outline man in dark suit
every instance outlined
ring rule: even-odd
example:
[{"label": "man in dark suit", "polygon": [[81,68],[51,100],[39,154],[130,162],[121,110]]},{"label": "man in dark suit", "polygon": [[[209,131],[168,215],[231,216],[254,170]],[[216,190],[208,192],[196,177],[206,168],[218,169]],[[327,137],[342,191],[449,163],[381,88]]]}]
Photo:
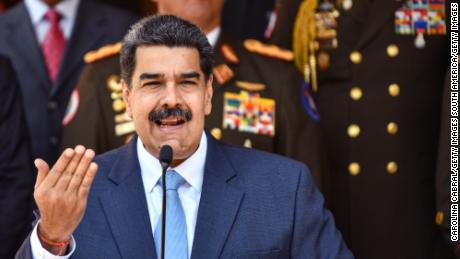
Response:
[{"label": "man in dark suit", "polygon": [[62,123],[66,121],[66,108],[83,65],[83,54],[90,50],[120,39],[130,24],[136,21],[135,15],[89,0],[25,0],[0,16],[0,53],[9,56],[18,75],[21,89],[29,132],[32,144],[32,153],[34,157],[41,157],[50,162],[54,162],[58,155],[58,149],[60,142]]},{"label": "man in dark suit", "polygon": [[[306,115],[301,104],[300,93],[302,77],[292,64],[290,52],[249,40],[244,43],[226,34],[225,30],[220,31],[220,20],[223,1],[190,1],[191,3],[183,5],[178,1],[166,1],[158,0],[158,11],[163,14],[173,14],[196,23],[207,35],[214,49],[215,65],[213,69],[214,79],[213,113],[206,118],[206,127],[214,137],[227,143],[244,146],[285,155],[308,164],[315,178],[319,183],[321,167],[321,161],[318,125]],[[134,133],[133,123],[126,115],[126,109],[121,94],[119,55],[120,44],[115,44],[87,54],[88,65],[84,69],[77,87],[80,99],[75,115],[64,128],[62,146],[66,148],[81,144],[93,149],[99,154],[127,143]],[[250,128],[245,121],[238,128],[237,123],[242,117],[255,115],[242,104],[245,99],[253,101],[262,115],[262,109],[265,105],[267,111],[271,112],[274,118],[257,114],[253,117],[253,121],[260,121]],[[239,116],[232,117],[232,103],[239,103]],[[260,51],[270,47],[275,51],[263,53]],[[272,130],[263,131],[265,122],[265,128]],[[255,44],[257,48],[251,48]]]},{"label": "man in dark suit", "polygon": [[159,152],[164,145],[171,145],[174,155],[166,176],[167,200],[166,240],[166,258],[353,258],[335,227],[332,216],[322,205],[322,198],[305,166],[297,162],[275,155],[220,143],[204,132],[205,116],[211,112],[212,86],[212,48],[204,35],[195,25],[173,16],[146,17],[134,26],[124,38],[121,55],[123,98],[126,102],[128,114],[133,119],[137,134],[129,144],[99,157],[92,163],[94,152],[81,146],[66,150],[51,170],[43,160],[36,160],[38,171],[35,195],[42,218],[18,254],[18,258],[28,258],[48,252],[80,258],[157,258],[161,236],[161,193]]},{"label": "man in dark suit", "polygon": [[30,151],[29,142],[18,84],[15,73],[9,60],[5,56],[0,56],[0,151],[0,258],[8,259],[13,257],[15,252],[19,247],[22,241],[30,230],[32,217],[32,204],[33,175]]},{"label": "man in dark suit", "polygon": [[[422,259],[445,258],[452,256],[435,222],[436,209],[435,178],[439,133],[441,102],[444,80],[448,65],[448,41],[446,36],[445,1],[390,1],[386,0],[360,1],[343,0],[339,6],[333,1],[313,1],[305,0],[300,7],[294,45],[299,61],[306,57],[317,62],[315,66],[310,62],[298,62],[300,69],[316,70],[318,91],[315,93],[330,171],[324,177],[326,203],[335,216],[338,227],[357,258],[418,258]],[[426,29],[414,27],[416,17],[423,21],[430,21]],[[312,38],[310,26],[316,27],[316,38]],[[313,2],[318,4],[316,9],[310,7]],[[304,38],[314,39],[309,42],[302,42]],[[308,46],[316,47],[313,52]]]}]

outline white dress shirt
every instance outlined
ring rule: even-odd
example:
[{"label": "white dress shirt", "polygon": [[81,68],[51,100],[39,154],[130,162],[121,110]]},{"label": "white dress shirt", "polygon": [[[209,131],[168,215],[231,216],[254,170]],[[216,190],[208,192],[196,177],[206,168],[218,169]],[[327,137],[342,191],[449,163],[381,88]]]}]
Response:
[{"label": "white dress shirt", "polygon": [[[178,188],[178,193],[184,212],[187,226],[188,258],[192,257],[191,256],[197,218],[198,209],[201,196],[207,150],[207,139],[206,135],[203,131],[198,148],[193,154],[178,166],[173,168],[168,168],[168,170],[174,170],[184,178],[185,183]],[[141,171],[141,175],[144,187],[153,236],[157,225],[161,219],[162,203],[162,188],[159,182],[162,173],[162,169],[159,160],[149,153],[144,147],[140,138],[138,138],[137,145],[137,153]],[[77,244],[73,238],[70,244],[70,252],[64,256],[55,256],[42,247],[37,234],[38,223],[33,230],[30,238],[32,254],[34,259],[66,259],[70,257],[75,250]]]},{"label": "white dress shirt", "polygon": [[[187,227],[188,255],[190,259],[193,242],[198,211],[198,207],[200,200],[202,188],[207,147],[207,138],[203,131],[199,146],[195,153],[175,168],[168,168],[168,170],[174,170],[185,179],[185,183],[178,188],[178,194],[184,211]],[[146,151],[139,138],[138,140],[137,149],[143,182],[148,205],[148,209],[152,228],[152,236],[154,234],[157,224],[161,223],[162,201],[162,188],[159,182],[162,173],[162,169],[160,163],[156,158]]]},{"label": "white dress shirt", "polygon": [[[40,0],[24,0],[24,3],[27,10],[31,19],[37,39],[39,44],[42,45],[48,32],[50,27],[50,22],[44,17],[50,7],[47,4]],[[59,24],[61,29],[64,37],[67,41],[70,38],[74,24],[76,19],[77,11],[80,0],[64,0],[55,5],[55,10],[60,13],[62,17]]]}]

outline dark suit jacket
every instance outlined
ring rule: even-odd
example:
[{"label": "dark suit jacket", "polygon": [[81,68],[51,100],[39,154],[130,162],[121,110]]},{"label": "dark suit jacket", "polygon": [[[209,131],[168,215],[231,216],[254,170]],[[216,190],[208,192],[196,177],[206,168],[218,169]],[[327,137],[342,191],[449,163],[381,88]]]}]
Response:
[{"label": "dark suit jacket", "polygon": [[18,76],[21,86],[29,132],[31,137],[33,156],[43,158],[47,161],[53,163],[57,158],[61,132],[61,126],[69,98],[77,82],[83,63],[83,55],[90,50],[121,39],[130,25],[136,21],[135,15],[89,0],[82,0],[79,5],[73,31],[68,41],[56,83],[51,87],[43,57],[28,13],[23,2],[17,5],[0,16],[0,53],[10,57]]},{"label": "dark suit jacket", "polygon": [[27,133],[21,98],[18,84],[15,73],[10,62],[7,58],[0,56],[0,169],[0,258],[11,259],[30,229],[30,224],[32,217],[32,193],[34,182],[34,173],[31,167],[32,165],[30,155],[29,139]]},{"label": "dark suit jacket", "polygon": [[[198,213],[191,259],[245,258],[353,258],[335,227],[333,218],[330,212],[323,208],[323,198],[314,185],[310,174],[303,164],[268,153],[222,144],[208,135],[208,144],[202,192]],[[74,234],[78,247],[73,258],[156,258],[154,243],[136,149],[137,136],[129,144],[96,158],[99,170],[92,187],[85,216]],[[26,240],[22,248],[18,253],[17,258],[30,258],[29,240]]]}]

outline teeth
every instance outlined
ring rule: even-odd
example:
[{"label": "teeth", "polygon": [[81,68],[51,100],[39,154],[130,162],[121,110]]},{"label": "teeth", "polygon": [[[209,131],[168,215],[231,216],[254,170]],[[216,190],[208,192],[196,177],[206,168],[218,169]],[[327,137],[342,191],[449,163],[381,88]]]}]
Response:
[{"label": "teeth", "polygon": [[181,124],[185,122],[185,120],[181,118],[177,118],[173,119],[168,119],[156,121],[156,125],[157,124],[163,127],[171,126],[175,126]]}]

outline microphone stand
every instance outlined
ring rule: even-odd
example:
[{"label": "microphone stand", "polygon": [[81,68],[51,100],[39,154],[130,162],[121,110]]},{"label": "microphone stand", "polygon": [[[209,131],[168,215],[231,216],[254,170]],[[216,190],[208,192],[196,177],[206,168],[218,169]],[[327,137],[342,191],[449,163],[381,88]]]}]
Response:
[{"label": "microphone stand", "polygon": [[160,259],[164,259],[165,255],[165,240],[166,218],[166,173],[167,169],[171,163],[173,158],[173,151],[170,145],[165,145],[161,147],[160,151],[159,160],[162,167],[162,195],[163,193],[162,202],[162,218],[161,245],[161,250],[160,248],[161,254]]},{"label": "microphone stand", "polygon": [[166,218],[166,171],[168,166],[163,166],[163,163],[162,165],[162,196],[163,194],[162,201],[162,222],[161,241],[161,258],[159,259],[164,259],[165,253],[165,238]]}]

